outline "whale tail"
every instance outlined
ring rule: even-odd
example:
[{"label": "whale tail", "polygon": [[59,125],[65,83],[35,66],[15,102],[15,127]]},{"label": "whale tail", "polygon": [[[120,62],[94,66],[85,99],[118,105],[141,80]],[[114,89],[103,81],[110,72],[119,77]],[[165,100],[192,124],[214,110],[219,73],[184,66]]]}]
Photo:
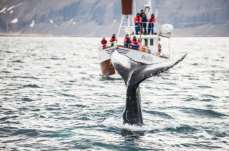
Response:
[{"label": "whale tail", "polygon": [[120,54],[119,53],[115,51],[112,55],[111,57],[112,63],[117,72],[120,74],[124,81],[127,86],[135,87],[139,87],[137,86],[146,79],[150,78],[151,77],[159,75],[159,74],[168,70],[176,65],[182,61],[183,61],[187,54],[183,55],[181,58],[176,61],[171,63],[151,64],[144,64],[136,62],[125,56]]},{"label": "whale tail", "polygon": [[138,63],[125,56],[118,53],[119,52],[114,52],[111,57],[112,63],[114,67],[124,80],[127,87],[127,89],[126,106],[124,111],[123,116],[124,123],[127,123],[133,125],[133,124],[138,125],[142,125],[143,123],[142,113],[141,108],[141,104],[140,91],[139,84],[146,79],[159,74],[168,70],[176,65],[183,60],[186,56],[187,55],[185,55],[175,62],[174,63],[149,65]]}]

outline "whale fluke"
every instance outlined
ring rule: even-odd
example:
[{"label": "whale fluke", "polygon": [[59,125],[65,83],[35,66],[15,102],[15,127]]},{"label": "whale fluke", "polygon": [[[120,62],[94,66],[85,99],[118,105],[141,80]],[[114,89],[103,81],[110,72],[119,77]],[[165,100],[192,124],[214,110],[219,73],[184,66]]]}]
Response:
[{"label": "whale fluke", "polygon": [[112,63],[117,72],[120,74],[124,81],[127,87],[127,91],[126,104],[125,110],[123,114],[123,122],[126,123],[133,125],[133,124],[138,125],[142,125],[143,123],[141,108],[140,90],[139,85],[142,82],[146,79],[150,78],[150,77],[159,75],[159,74],[168,70],[176,65],[182,61],[187,55],[188,54],[183,55],[180,59],[172,63],[149,64],[143,64],[130,59],[126,56],[122,55],[116,51],[112,54],[111,59]]},{"label": "whale fluke", "polygon": [[[131,78],[129,78],[128,85],[133,85],[131,86],[138,85],[143,81],[151,77],[159,75],[159,74],[164,72],[167,71],[172,68],[179,63],[184,60],[184,59],[187,55],[188,54],[184,54],[181,58],[174,62],[156,64],[146,65],[141,64],[132,69],[133,70],[134,70],[131,75]],[[116,69],[117,71],[120,69]]]}]

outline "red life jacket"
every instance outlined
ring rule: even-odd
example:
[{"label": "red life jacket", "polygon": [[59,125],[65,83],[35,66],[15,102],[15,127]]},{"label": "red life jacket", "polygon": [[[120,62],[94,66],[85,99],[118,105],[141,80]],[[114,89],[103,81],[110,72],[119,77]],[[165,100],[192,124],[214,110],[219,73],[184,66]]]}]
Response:
[{"label": "red life jacket", "polygon": [[105,47],[106,49],[107,41],[106,39],[102,39],[101,43],[104,50]]},{"label": "red life jacket", "polygon": [[149,23],[155,23],[156,22],[156,18],[151,16],[150,20],[149,18]]},{"label": "red life jacket", "polygon": [[138,46],[139,46],[139,42],[136,40],[132,40],[131,45]]},{"label": "red life jacket", "polygon": [[124,42],[126,43],[131,42],[130,38],[129,37],[125,37]]},{"label": "red life jacket", "polygon": [[134,21],[135,24],[141,24],[142,22],[142,17],[140,16],[135,16]]},{"label": "red life jacket", "polygon": [[110,40],[110,42],[114,42],[118,40],[117,39],[116,37],[112,37]]}]

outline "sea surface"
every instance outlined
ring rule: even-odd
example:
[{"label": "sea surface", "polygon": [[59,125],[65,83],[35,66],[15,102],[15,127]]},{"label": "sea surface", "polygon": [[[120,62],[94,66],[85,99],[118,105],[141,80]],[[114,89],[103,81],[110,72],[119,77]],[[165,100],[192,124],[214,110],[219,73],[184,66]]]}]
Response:
[{"label": "sea surface", "polygon": [[49,151],[102,150],[107,151],[111,150],[132,151],[138,150],[173,151],[229,151],[229,38],[172,38],[171,43],[171,57],[179,56],[188,51],[188,57],[181,63],[169,71],[145,81],[141,85],[142,104],[144,123],[143,127],[123,125],[122,120],[122,114],[125,104],[126,88],[122,79],[118,75],[111,79],[101,78],[98,57],[99,38],[48,38],[2,37],[0,41],[0,151]]}]

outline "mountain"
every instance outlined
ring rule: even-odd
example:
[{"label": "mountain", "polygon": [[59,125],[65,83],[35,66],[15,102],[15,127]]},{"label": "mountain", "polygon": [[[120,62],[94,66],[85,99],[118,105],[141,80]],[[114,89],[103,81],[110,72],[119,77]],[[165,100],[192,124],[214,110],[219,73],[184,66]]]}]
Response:
[{"label": "mountain", "polygon": [[[44,34],[62,36],[97,36],[108,35],[112,33],[116,33],[118,29],[121,16],[120,8],[121,9],[120,0],[38,0],[0,0],[0,33],[38,34]],[[180,36],[229,36],[229,0],[194,0],[190,1],[178,0],[152,0],[153,7],[159,11],[158,19],[160,23],[169,23],[175,25],[175,35]],[[137,11],[143,7],[142,0],[136,0]]]}]

